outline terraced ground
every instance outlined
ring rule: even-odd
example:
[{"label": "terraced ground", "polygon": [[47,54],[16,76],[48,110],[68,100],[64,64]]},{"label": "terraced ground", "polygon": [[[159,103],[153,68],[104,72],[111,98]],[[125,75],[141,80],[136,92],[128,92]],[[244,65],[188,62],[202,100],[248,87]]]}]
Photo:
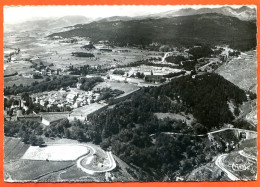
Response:
[{"label": "terraced ground", "polygon": [[25,144],[18,138],[5,137],[4,140],[4,170],[5,180],[9,181],[16,180],[20,181],[23,180],[34,180],[49,173],[52,173],[63,169],[69,167],[75,163],[69,161],[67,162],[51,162],[44,160],[45,161],[40,161],[22,160],[21,158],[28,149],[29,145]]},{"label": "terraced ground", "polygon": [[[61,161],[63,162],[57,161],[42,161],[22,160],[19,160],[5,164],[4,170],[5,168],[5,173],[7,173],[11,176],[11,180],[20,181],[31,181],[36,180],[48,174],[57,172],[63,170],[64,170],[74,165],[75,164],[71,161]],[[10,177],[9,179],[6,180],[10,180]]]},{"label": "terraced ground", "polygon": [[20,159],[27,150],[29,147],[29,145],[25,144],[19,139],[18,138],[4,137],[4,157],[5,163],[15,160]]},{"label": "terraced ground", "polygon": [[234,58],[221,66],[215,72],[222,76],[226,79],[243,89],[253,91],[251,92],[256,93],[257,79],[257,65],[256,52],[257,51],[254,50],[243,53],[242,53],[241,57],[235,58]]}]

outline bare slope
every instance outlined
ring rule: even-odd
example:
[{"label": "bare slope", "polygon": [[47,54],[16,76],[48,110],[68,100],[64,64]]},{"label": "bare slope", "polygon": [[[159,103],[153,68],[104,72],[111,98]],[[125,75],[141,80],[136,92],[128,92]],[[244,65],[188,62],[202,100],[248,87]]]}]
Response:
[{"label": "bare slope", "polygon": [[216,72],[217,73],[244,90],[249,90],[255,93],[256,93],[257,77],[257,68],[256,51],[254,50],[255,51],[250,51],[243,53],[242,53],[241,57],[235,58],[234,58],[230,61],[220,67]]}]

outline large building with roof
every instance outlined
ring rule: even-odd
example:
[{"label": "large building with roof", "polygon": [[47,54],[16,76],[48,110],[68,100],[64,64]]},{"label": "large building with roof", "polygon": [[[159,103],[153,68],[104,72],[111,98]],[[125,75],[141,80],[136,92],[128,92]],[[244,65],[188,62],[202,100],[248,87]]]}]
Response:
[{"label": "large building with roof", "polygon": [[45,113],[40,113],[40,114],[42,117],[42,121],[41,121],[44,125],[48,126],[56,122],[58,122],[64,119],[68,118],[69,114],[68,112],[43,112]]},{"label": "large building with roof", "polygon": [[85,121],[92,115],[98,112],[100,112],[104,110],[108,107],[108,104],[104,103],[91,103],[93,104],[83,106],[73,110],[73,112],[69,114],[68,119],[70,121],[76,120]]}]

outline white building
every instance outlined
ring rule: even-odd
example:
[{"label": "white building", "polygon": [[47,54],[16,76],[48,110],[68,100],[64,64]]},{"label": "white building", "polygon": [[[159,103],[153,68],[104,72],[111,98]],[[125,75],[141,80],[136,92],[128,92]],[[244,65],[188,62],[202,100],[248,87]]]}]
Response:
[{"label": "white building", "polygon": [[77,97],[77,93],[74,93],[72,92],[68,94],[66,98],[66,101],[69,103],[74,103]]}]

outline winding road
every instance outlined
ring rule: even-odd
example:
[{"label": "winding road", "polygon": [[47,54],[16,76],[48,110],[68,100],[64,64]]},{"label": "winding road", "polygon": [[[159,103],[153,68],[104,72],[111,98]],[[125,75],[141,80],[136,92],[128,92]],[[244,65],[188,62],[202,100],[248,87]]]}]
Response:
[{"label": "winding road", "polygon": [[218,157],[215,162],[215,163],[221,170],[225,172],[229,179],[233,181],[236,181],[241,180],[239,178],[234,175],[224,167],[223,160],[224,159],[225,159],[228,154],[223,154],[219,156]]}]

